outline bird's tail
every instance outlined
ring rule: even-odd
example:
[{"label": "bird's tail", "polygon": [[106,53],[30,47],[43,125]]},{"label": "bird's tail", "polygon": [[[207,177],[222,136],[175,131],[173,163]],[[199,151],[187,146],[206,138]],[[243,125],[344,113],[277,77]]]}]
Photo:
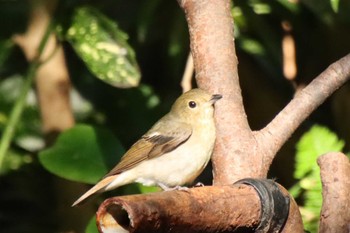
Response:
[{"label": "bird's tail", "polygon": [[109,184],[115,179],[115,176],[108,176],[106,177],[100,181],[94,186],[85,193],[78,199],[72,204],[72,207],[76,206],[76,205],[80,204],[88,198],[92,196],[92,195],[105,190],[104,188]]}]

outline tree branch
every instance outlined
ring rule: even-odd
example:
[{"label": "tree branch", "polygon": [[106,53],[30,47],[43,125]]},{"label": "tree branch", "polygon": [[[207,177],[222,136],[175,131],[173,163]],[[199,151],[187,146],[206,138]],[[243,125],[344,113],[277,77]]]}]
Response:
[{"label": "tree branch", "polygon": [[249,127],[246,115],[244,110],[241,92],[239,84],[237,66],[237,59],[234,45],[233,26],[233,19],[231,13],[231,1],[227,0],[212,1],[200,0],[177,0],[185,13],[189,28],[191,47],[191,52],[193,56],[196,73],[196,80],[200,88],[207,90],[212,93],[218,93],[223,95],[223,99],[216,104],[215,116],[216,120],[217,136],[215,148],[212,159],[213,164],[214,184],[218,185],[223,184],[229,184],[239,179],[247,177],[261,177],[260,172],[260,167],[255,164],[261,164],[262,159],[260,155],[256,156],[247,156],[247,148],[253,149],[252,146],[256,145],[253,135]]},{"label": "tree branch", "polygon": [[350,200],[349,196],[350,192],[350,162],[346,155],[339,153],[327,153],[327,154],[320,156],[317,161],[320,167],[321,172],[323,203],[321,213],[320,228],[319,233],[334,232],[344,233],[350,231]]},{"label": "tree branch", "polygon": [[[277,152],[300,124],[328,97],[338,88],[346,82],[350,73],[350,54],[332,65],[305,88],[277,115],[275,119],[262,130],[254,132],[249,127],[243,104],[237,69],[237,61],[234,44],[233,29],[233,22],[231,14],[231,1],[227,0],[208,1],[204,0],[177,0],[185,13],[189,28],[191,45],[191,52],[193,56],[198,86],[212,93],[222,94],[224,98],[217,103],[215,113],[217,133],[217,138],[212,160],[215,185],[226,185],[243,178],[249,177],[262,178],[266,177],[270,165]],[[191,189],[186,192],[181,191],[165,192],[155,194],[119,197],[106,200],[101,206],[97,214],[100,232],[108,232],[115,227],[124,232],[224,232],[243,225],[254,227],[257,223],[256,215],[258,211],[252,211],[251,204],[257,208],[256,204],[257,198],[256,193],[243,193],[242,189],[236,189],[230,186],[215,186]],[[298,206],[292,201],[294,214],[290,214],[283,232],[303,232]],[[240,217],[240,224],[237,223],[237,213]],[[245,209],[241,212],[242,205]]]},{"label": "tree branch", "polygon": [[189,53],[186,64],[184,73],[182,78],[181,85],[183,93],[188,91],[192,89],[192,79],[194,71],[194,67],[192,55],[193,54]]},{"label": "tree branch", "polygon": [[257,142],[259,143],[260,153],[264,154],[263,174],[267,174],[270,165],[277,152],[292,134],[307,117],[331,95],[336,90],[349,80],[350,76],[350,54],[349,54],[332,64],[309,84],[305,88],[298,92],[296,96],[291,101],[264,129],[256,133]]},{"label": "tree branch", "polygon": [[217,138],[214,152],[212,157],[214,180],[214,185],[227,184],[246,177],[265,178],[270,166],[277,152],[302,122],[337,89],[349,79],[350,69],[350,55],[346,56],[333,64],[322,73],[311,83],[296,95],[294,99],[261,131],[252,132],[248,124],[242,101],[241,90],[239,85],[233,35],[233,22],[231,14],[231,1],[225,0],[214,1],[196,0],[177,0],[185,13],[189,28],[191,45],[191,50],[194,60],[197,82],[200,87],[214,93],[221,93],[225,97],[217,103],[215,113],[217,133]]},{"label": "tree branch", "polygon": [[[97,213],[97,221],[100,232],[179,232],[183,233],[188,232],[246,232],[257,227],[260,221],[260,199],[255,190],[250,186],[240,184],[232,186],[209,186],[198,188],[189,189],[188,191],[171,191],[149,194],[118,197],[111,198],[102,203]],[[291,199],[289,216],[282,233],[301,233],[303,230],[301,219],[296,203]],[[283,188],[282,192],[287,193]]]}]

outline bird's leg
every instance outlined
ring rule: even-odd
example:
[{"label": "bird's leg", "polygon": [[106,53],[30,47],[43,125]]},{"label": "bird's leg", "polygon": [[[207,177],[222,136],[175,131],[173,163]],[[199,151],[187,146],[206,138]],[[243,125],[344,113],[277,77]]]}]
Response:
[{"label": "bird's leg", "polygon": [[163,183],[158,183],[159,188],[160,187],[165,191],[171,191],[175,190],[188,191],[189,189],[189,188],[184,186],[180,186],[170,187],[166,185]]},{"label": "bird's leg", "polygon": [[189,188],[185,186],[176,186],[175,185],[174,190],[186,191],[189,191]]},{"label": "bird's leg", "polygon": [[165,191],[168,191],[172,189],[172,188],[167,186],[167,185],[164,184],[159,182],[159,183],[156,184]]}]

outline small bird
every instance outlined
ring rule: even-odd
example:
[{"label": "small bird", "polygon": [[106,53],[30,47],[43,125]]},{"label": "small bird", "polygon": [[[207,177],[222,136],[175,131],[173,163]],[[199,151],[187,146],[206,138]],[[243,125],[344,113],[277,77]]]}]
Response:
[{"label": "small bird", "polygon": [[111,190],[130,183],[137,182],[147,186],[156,185],[160,187],[164,190],[172,189],[193,182],[196,177],[203,171],[210,159],[214,145],[216,136],[214,117],[214,103],[223,97],[218,94],[211,95],[201,89],[192,89],[179,97],[172,106],[170,112],[157,121],[152,128],[137,141],[123,156],[118,164],[94,186],[71,205],[75,206],[93,194]]}]

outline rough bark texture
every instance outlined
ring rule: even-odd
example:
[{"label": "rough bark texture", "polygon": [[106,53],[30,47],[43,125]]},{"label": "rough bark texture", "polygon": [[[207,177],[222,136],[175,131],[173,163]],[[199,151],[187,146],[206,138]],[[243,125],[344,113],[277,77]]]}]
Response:
[{"label": "rough bark texture", "polygon": [[281,233],[304,233],[303,223],[302,220],[298,205],[294,199],[293,199],[285,188],[280,185],[279,186],[280,190],[287,196],[287,194],[290,198],[290,204],[289,215],[284,227]]},{"label": "rough bark texture", "polygon": [[331,65],[311,83],[296,95],[294,99],[262,130],[253,133],[249,127],[243,105],[237,70],[237,59],[235,53],[233,31],[233,20],[231,14],[231,1],[225,0],[212,1],[200,0],[177,0],[185,13],[190,33],[191,49],[194,60],[197,82],[200,87],[214,93],[222,94],[224,98],[216,104],[215,114],[217,131],[217,140],[212,159],[213,165],[214,185],[229,184],[246,177],[265,178],[272,162],[277,152],[302,122],[336,90],[350,78],[350,54]]},{"label": "rough bark texture", "polygon": [[[188,232],[249,232],[260,223],[260,202],[259,197],[256,192],[252,187],[244,185],[236,185],[234,186],[212,186],[190,189],[187,191],[170,191],[151,194],[126,196],[107,199],[100,207],[97,213],[97,220],[100,232],[179,232],[183,233]],[[303,232],[301,220],[297,206],[292,199],[290,209],[291,211],[283,232],[286,233],[296,233]]]},{"label": "rough bark texture", "polygon": [[319,233],[346,233],[350,232],[350,168],[350,162],[346,155],[339,153],[329,153],[319,157],[318,162],[321,172],[323,203],[321,212],[320,227]]},{"label": "rough bark texture", "polygon": [[[173,191],[144,195],[137,195],[121,197],[117,197],[107,200],[101,207],[97,214],[99,225],[101,232],[107,232],[107,226],[103,221],[107,215],[113,215],[112,221],[126,228],[128,232],[214,232],[226,232],[232,229],[239,228],[240,224],[243,226],[252,227],[258,225],[260,212],[258,211],[260,207],[259,198],[255,193],[254,189],[244,186],[240,188],[227,186],[221,187],[207,187],[190,189],[187,191]],[[241,205],[242,201],[247,205]]]},{"label": "rough bark texture", "polygon": [[255,151],[256,142],[249,127],[244,109],[238,77],[236,51],[235,53],[233,30],[233,21],[231,13],[231,1],[225,0],[214,1],[198,0],[179,0],[180,6],[184,9],[190,33],[191,51],[193,56],[198,86],[212,93],[222,94],[223,98],[216,105],[215,115],[217,123],[217,136],[215,149],[212,159],[213,165],[214,185],[218,185],[229,184],[242,178],[251,177],[262,177],[261,170],[262,159],[260,154],[252,153],[247,153],[247,147],[251,151]]}]

